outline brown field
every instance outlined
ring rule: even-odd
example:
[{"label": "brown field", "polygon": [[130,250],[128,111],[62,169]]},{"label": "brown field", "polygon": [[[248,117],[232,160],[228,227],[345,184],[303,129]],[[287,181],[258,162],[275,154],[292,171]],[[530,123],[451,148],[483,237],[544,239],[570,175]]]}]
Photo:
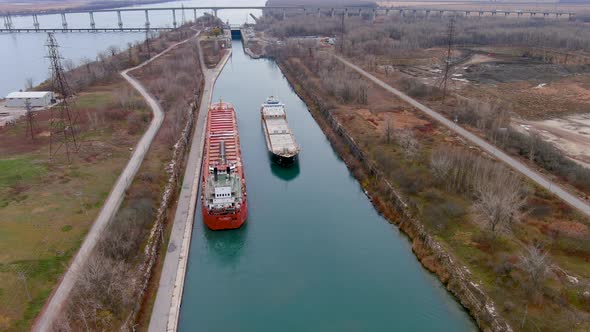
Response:
[{"label": "brown field", "polygon": [[[587,54],[579,52],[565,52],[554,50],[537,50],[520,47],[485,47],[463,48],[454,50],[453,57],[459,60],[451,70],[451,78],[448,82],[448,89],[461,98],[473,100],[488,101],[505,105],[512,115],[514,126],[522,132],[533,132],[539,134],[546,140],[553,143],[573,160],[585,166],[590,166],[590,156],[589,143],[590,123],[586,120],[590,107],[590,58]],[[419,51],[412,55],[407,54],[394,60],[395,70],[388,69],[387,79],[397,83],[405,77],[411,78],[432,86],[440,85],[445,50],[441,48],[433,48]],[[385,74],[386,68],[382,64],[375,69],[378,73]],[[443,105],[432,105],[443,110]]]}]

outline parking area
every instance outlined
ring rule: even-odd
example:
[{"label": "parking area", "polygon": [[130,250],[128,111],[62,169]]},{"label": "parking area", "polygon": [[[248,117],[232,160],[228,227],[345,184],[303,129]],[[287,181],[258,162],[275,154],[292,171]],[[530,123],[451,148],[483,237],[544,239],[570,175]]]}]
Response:
[{"label": "parking area", "polygon": [[[26,108],[22,107],[6,107],[6,99],[0,99],[0,128],[5,127],[3,126],[9,125],[16,122],[20,118],[26,115]],[[47,107],[34,107],[31,109],[35,112],[43,111],[47,109],[52,106]]]},{"label": "parking area", "polygon": [[26,114],[26,108],[10,107],[6,107],[6,100],[0,100],[0,127],[3,127],[12,123],[17,122],[15,121]]}]

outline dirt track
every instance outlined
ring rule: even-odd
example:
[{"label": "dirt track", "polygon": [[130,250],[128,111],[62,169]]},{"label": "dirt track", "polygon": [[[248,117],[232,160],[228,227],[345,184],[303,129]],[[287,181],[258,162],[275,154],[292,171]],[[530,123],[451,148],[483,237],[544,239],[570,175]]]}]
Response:
[{"label": "dirt track", "polygon": [[148,128],[135,148],[133,155],[120,175],[105,202],[100,212],[80,248],[51,297],[47,300],[43,309],[33,326],[31,331],[51,331],[53,323],[58,317],[68,298],[70,293],[76,282],[79,273],[92,253],[102,234],[118,210],[128,188],[140,167],[143,160],[164,119],[164,114],[159,104],[136,79],[129,76],[129,72],[144,66],[181,44],[195,37],[191,37],[183,41],[174,44],[150,59],[135,67],[122,71],[121,75],[142,95],[152,110],[154,116]]},{"label": "dirt track", "polygon": [[350,68],[356,71],[377,85],[383,88],[432,118],[439,122],[443,125],[501,161],[547,190],[553,193],[569,204],[590,217],[590,205],[578,197],[561,188],[558,184],[545,178],[545,177],[486,141],[458,125],[437,112],[423,105],[407,95],[384,82],[359,67],[335,54],[334,57]]}]

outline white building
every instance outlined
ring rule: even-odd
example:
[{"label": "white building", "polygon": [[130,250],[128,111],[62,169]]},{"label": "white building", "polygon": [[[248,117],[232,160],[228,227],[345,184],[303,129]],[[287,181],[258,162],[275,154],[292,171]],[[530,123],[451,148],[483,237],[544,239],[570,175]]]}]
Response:
[{"label": "white building", "polygon": [[28,91],[26,92],[12,92],[6,96],[6,107],[26,107],[26,100],[28,99],[30,103],[31,107],[43,107],[51,105],[51,100],[55,98],[53,92],[47,91]]}]

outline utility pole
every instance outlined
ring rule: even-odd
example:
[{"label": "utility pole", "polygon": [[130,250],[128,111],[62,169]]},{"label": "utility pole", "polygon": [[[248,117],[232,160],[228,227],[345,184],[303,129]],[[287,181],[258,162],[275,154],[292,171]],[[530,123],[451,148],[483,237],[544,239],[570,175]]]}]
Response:
[{"label": "utility pole", "polygon": [[31,105],[30,100],[27,98],[25,101],[26,112],[26,116],[28,127],[26,133],[27,137],[30,132],[31,139],[34,143],[35,139],[35,128],[36,126],[34,116]]},{"label": "utility pole", "polygon": [[146,37],[145,41],[148,54],[148,59],[151,58],[151,52],[150,43],[149,32],[150,31],[146,30]]},{"label": "utility pole", "polygon": [[342,55],[344,51],[345,35],[345,28],[344,21],[345,23],[346,10],[345,10],[342,15],[341,24],[341,53]]},{"label": "utility pole", "polygon": [[448,39],[447,58],[445,64],[444,76],[443,77],[439,88],[442,87],[443,93],[442,102],[444,103],[447,93],[447,82],[449,77],[449,73],[451,68],[451,59],[453,42],[455,31],[455,20],[452,16],[449,22],[447,31],[448,35]]},{"label": "utility pole", "polygon": [[50,68],[52,75],[52,85],[54,90],[59,93],[62,99],[60,103],[51,109],[50,132],[50,160],[53,160],[54,156],[64,147],[67,157],[69,163],[71,163],[70,153],[74,152],[78,152],[79,148],[77,133],[78,129],[77,124],[78,118],[78,114],[69,108],[69,99],[73,96],[73,92],[68,84],[61,62],[62,58],[59,51],[59,47],[53,33],[49,31],[47,45],[48,49],[48,56],[50,63]]}]

